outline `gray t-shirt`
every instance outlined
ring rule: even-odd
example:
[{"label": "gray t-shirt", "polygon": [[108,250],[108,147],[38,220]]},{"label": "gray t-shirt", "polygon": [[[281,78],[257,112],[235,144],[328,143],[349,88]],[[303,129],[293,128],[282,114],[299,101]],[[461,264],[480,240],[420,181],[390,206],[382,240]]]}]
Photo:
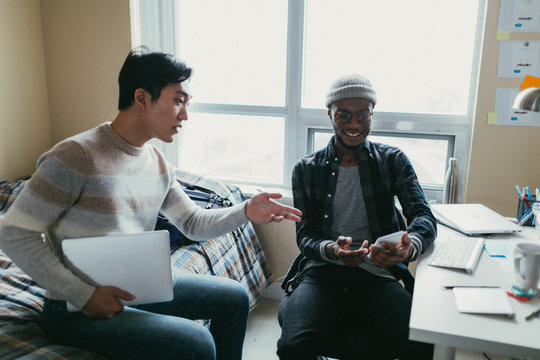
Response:
[{"label": "gray t-shirt", "polygon": [[343,235],[352,237],[353,241],[352,248],[359,248],[364,240],[371,240],[371,233],[366,211],[358,166],[352,167],[340,167],[339,170],[334,201],[332,206],[333,216],[333,220],[330,230],[333,238]]},{"label": "gray t-shirt", "polygon": [[[353,241],[351,247],[354,249],[359,248],[364,240],[372,241],[370,228],[366,210],[359,171],[359,166],[347,167],[340,166],[337,180],[336,189],[332,206],[333,216],[333,220],[330,228],[331,232],[331,237],[330,241],[334,241],[340,236],[347,236],[352,237]],[[395,278],[389,270],[377,267],[373,264],[368,257],[365,262],[359,265],[359,267],[376,275],[393,278]],[[327,258],[325,251],[325,247],[328,241],[324,241],[321,245],[320,251],[323,258],[330,262],[340,265],[345,265],[339,261]],[[313,260],[310,260],[305,267],[319,266],[325,263]]]}]

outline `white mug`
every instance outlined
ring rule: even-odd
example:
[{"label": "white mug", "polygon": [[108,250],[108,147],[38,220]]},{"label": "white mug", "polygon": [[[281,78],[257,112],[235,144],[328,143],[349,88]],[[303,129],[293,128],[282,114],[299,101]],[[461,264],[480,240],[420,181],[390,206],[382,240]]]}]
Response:
[{"label": "white mug", "polygon": [[514,270],[515,286],[520,289],[528,291],[529,290],[535,290],[539,289],[540,271],[540,244],[532,243],[517,243],[514,252]]}]

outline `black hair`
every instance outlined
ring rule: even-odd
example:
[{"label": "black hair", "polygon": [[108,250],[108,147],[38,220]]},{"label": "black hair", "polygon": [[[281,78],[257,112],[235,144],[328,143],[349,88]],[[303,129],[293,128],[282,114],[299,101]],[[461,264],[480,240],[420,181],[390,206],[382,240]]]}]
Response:
[{"label": "black hair", "polygon": [[118,108],[120,111],[129,108],[134,101],[134,94],[136,89],[141,88],[147,91],[152,96],[152,101],[156,100],[160,97],[162,89],[171,84],[180,83],[190,78],[192,69],[183,62],[175,58],[173,55],[161,52],[152,52],[145,45],[134,49],[128,54],[119,74],[118,80],[119,88],[119,95]]}]

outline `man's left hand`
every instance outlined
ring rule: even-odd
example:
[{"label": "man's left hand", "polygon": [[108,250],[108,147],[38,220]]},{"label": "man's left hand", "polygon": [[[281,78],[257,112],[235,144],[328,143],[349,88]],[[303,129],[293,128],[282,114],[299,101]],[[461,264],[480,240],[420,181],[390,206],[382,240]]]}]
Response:
[{"label": "man's left hand", "polygon": [[274,200],[282,197],[282,195],[278,193],[260,193],[255,195],[247,202],[245,210],[247,218],[251,221],[260,224],[265,224],[271,222],[280,222],[285,219],[289,219],[297,222],[301,221],[302,212],[296,208],[281,204]]},{"label": "man's left hand", "polygon": [[382,248],[377,247],[373,244],[369,246],[370,254],[370,258],[373,263],[377,266],[383,268],[388,268],[411,257],[413,252],[413,246],[411,245],[411,241],[407,233],[405,232],[402,237],[401,242],[394,246],[385,242],[381,242]]}]

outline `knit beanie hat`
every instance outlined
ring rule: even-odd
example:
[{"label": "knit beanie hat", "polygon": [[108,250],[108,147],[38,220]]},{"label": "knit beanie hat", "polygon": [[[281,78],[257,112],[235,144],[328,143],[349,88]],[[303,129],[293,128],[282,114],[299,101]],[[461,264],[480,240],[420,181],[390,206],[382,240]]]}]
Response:
[{"label": "knit beanie hat", "polygon": [[376,93],[369,80],[362,76],[354,74],[343,76],[333,82],[326,97],[326,105],[328,109],[331,104],[339,100],[349,98],[361,98],[369,100],[375,105],[376,103]]}]

